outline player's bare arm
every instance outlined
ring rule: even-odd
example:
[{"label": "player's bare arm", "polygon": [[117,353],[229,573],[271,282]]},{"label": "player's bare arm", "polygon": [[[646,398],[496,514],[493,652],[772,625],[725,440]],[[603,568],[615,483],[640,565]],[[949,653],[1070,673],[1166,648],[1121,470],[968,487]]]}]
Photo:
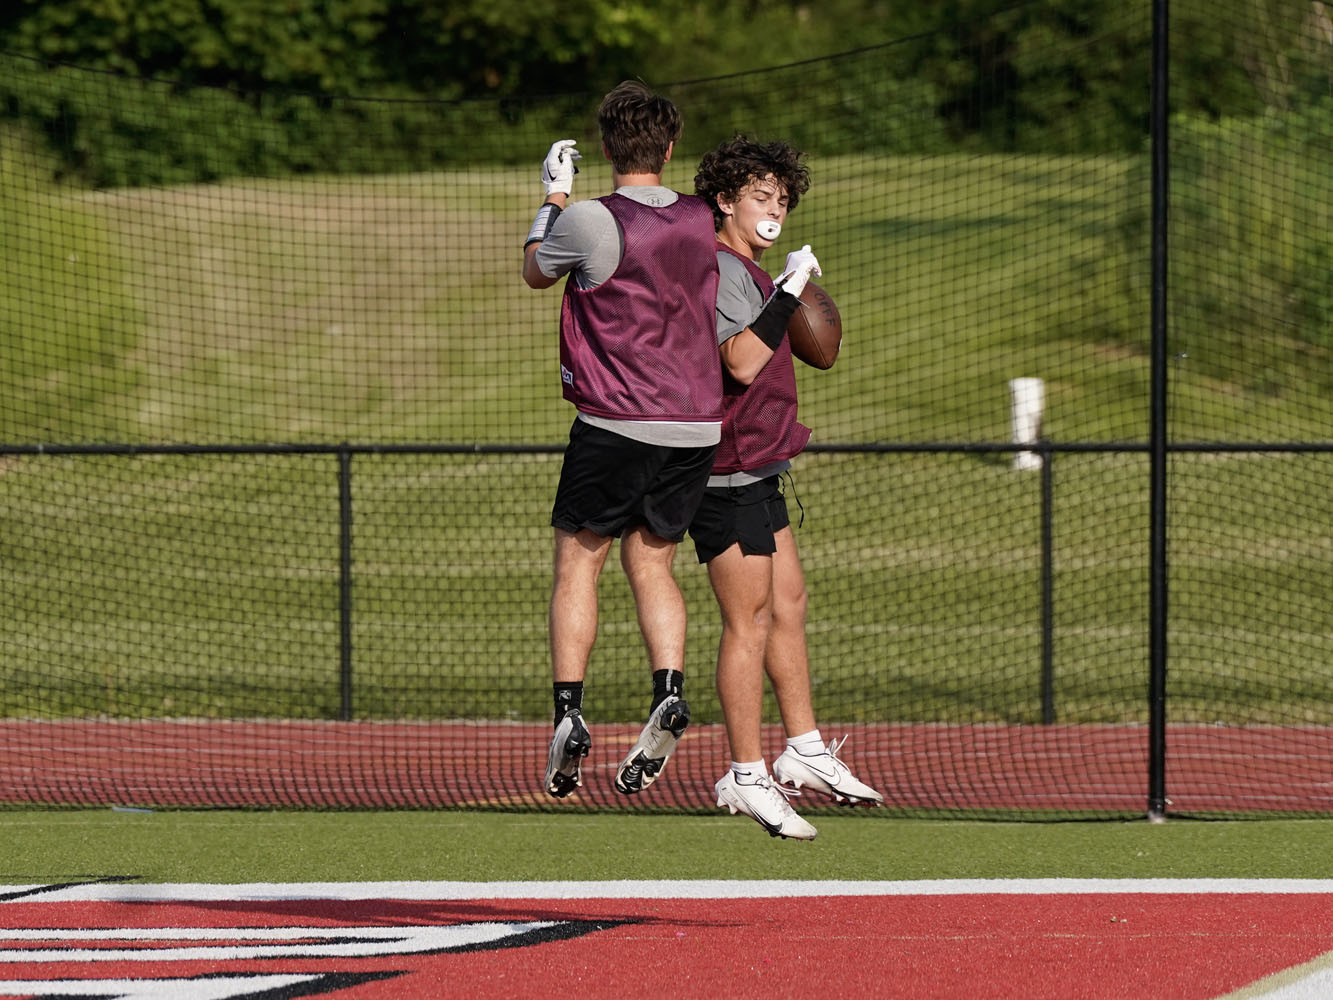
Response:
[{"label": "player's bare arm", "polygon": [[[543,240],[537,239],[525,245],[522,273],[524,281],[530,288],[537,289],[549,288],[559,280],[559,276],[550,277],[542,272],[536,260],[537,251]],[[547,198],[543,204],[543,208],[547,205],[553,205],[563,211],[567,203],[567,197],[562,195],[555,195]]]},{"label": "player's bare arm", "polygon": [[567,205],[572,188],[573,178],[577,170],[575,163],[581,156],[573,139],[561,139],[552,145],[542,165],[541,177],[546,193],[546,197],[535,218],[524,247],[523,280],[533,289],[547,289],[559,281],[559,276],[550,277],[542,272],[535,258],[538,249]]},{"label": "player's bare arm", "polygon": [[777,280],[777,287],[761,311],[745,330],[723,343],[720,348],[722,362],[734,379],[744,385],[749,385],[768,362],[786,334],[788,324],[800,303],[799,297],[811,275],[822,273],[816,258],[808,244],[789,254],[783,273]]},{"label": "player's bare arm", "polygon": [[720,356],[724,368],[731,378],[742,385],[750,385],[774,354],[775,348],[769,346],[759,339],[752,329],[747,327],[720,345]]}]

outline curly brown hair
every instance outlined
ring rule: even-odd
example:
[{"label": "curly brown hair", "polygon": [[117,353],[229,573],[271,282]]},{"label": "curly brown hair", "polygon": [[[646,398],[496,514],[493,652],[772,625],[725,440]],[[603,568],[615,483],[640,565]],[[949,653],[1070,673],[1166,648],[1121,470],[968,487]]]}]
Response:
[{"label": "curly brown hair", "polygon": [[788,211],[794,209],[810,184],[809,170],[801,161],[805,154],[782,140],[760,143],[740,133],[706,154],[701,160],[694,179],[695,193],[708,202],[714,213],[716,229],[721,229],[725,218],[717,203],[719,195],[729,202],[734,202],[749,183],[770,177],[785,190],[788,198]]},{"label": "curly brown hair", "polygon": [[621,83],[605,96],[599,108],[598,119],[602,140],[614,169],[619,174],[642,173],[660,173],[666,161],[670,144],[679,139],[682,131],[682,118],[676,106],[668,99],[656,94],[640,81],[628,80]]}]

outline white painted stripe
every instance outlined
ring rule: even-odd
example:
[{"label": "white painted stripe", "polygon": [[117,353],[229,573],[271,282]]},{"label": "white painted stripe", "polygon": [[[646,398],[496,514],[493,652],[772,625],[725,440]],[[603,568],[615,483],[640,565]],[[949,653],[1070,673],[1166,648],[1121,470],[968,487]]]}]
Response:
[{"label": "white painted stripe", "polygon": [[7,902],[140,902],[321,899],[336,900],[397,899],[403,900],[692,898],[697,899],[851,896],[936,896],[970,894],[1297,894],[1333,894],[1333,879],[1076,879],[1042,878],[1038,879],[983,879],[884,881],[753,880],[461,882],[425,881],[309,883],[173,884],[90,883],[41,891],[40,885],[0,886],[0,897],[9,895]]},{"label": "white painted stripe", "polygon": [[[36,928],[0,929],[0,963],[66,963],[228,961],[379,957],[462,949],[497,942],[557,926],[555,920],[511,923],[488,922],[429,925],[302,927],[199,927],[60,929]],[[11,941],[26,946],[9,948]],[[53,947],[38,947],[30,941]]]},{"label": "white painted stripe", "polygon": [[1333,995],[1333,952],[1328,952],[1300,965],[1285,969],[1229,994],[1218,1000],[1324,1000]]},{"label": "white painted stripe", "polygon": [[1256,999],[1261,998],[1265,1000],[1325,1000],[1333,995],[1333,970],[1324,969],[1314,972],[1260,993],[1253,994]]},{"label": "white painted stripe", "polygon": [[89,997],[120,1000],[177,1000],[185,995],[194,1000],[227,1000],[269,991],[287,990],[323,979],[319,974],[261,975],[245,976],[200,977],[185,979],[118,979],[28,980],[0,980],[0,995],[34,997]]}]

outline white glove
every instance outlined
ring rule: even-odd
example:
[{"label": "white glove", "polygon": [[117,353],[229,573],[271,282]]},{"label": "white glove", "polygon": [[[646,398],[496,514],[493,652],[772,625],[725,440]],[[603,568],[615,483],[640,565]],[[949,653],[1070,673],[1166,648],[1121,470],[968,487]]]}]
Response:
[{"label": "white glove", "polygon": [[795,296],[799,297],[811,275],[823,275],[818,262],[807,243],[799,250],[788,254],[784,271],[777,283],[783,290]]},{"label": "white glove", "polygon": [[552,145],[543,163],[541,177],[547,195],[554,193],[571,194],[573,178],[578,169],[573,163],[581,158],[581,154],[576,148],[576,139],[561,139]]}]

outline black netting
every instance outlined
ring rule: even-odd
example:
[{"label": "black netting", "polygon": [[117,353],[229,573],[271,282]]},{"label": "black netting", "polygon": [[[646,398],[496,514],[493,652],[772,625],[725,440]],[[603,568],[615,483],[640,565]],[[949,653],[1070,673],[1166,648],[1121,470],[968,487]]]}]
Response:
[{"label": "black netting", "polygon": [[[549,511],[572,410],[559,397],[555,292],[530,292],[519,279],[520,249],[541,194],[536,167],[553,138],[575,136],[587,152],[574,195],[607,193],[610,168],[596,156],[595,94],[491,103],[385,102],[188,90],[0,56],[0,494],[0,803],[705,808],[728,756],[711,675],[720,626],[706,576],[686,542],[676,562],[691,614],[688,690],[696,721],[664,778],[638,801],[615,796],[609,774],[642,723],[650,689],[624,574],[608,568],[585,705],[596,739],[585,791],[558,805],[540,793],[551,707],[546,622],[551,570]],[[816,431],[787,492],[809,586],[815,709],[826,737],[849,733],[848,760],[889,799],[881,814],[1131,816],[1144,812],[1149,775],[1151,318],[1150,4],[1144,0],[1085,36],[1053,36],[1044,58],[945,89],[930,54],[1018,31],[1021,12],[809,63],[663,88],[687,119],[666,183],[689,191],[699,155],[737,130],[806,147],[815,183],[787,224],[780,252],[811,242],[846,325],[841,359],[831,371],[800,370],[801,419]],[[1168,527],[1167,791],[1177,814],[1327,813],[1333,713],[1326,593],[1333,555],[1329,524],[1333,229],[1333,41],[1311,4],[1283,31],[1252,37],[1209,5],[1173,3],[1172,58],[1182,68],[1225,36],[1206,94],[1191,74],[1169,128]],[[1041,379],[1040,454],[1016,454],[1012,379]],[[1139,107],[1092,101],[1099,58],[1114,52],[1143,87]],[[1015,76],[1082,66],[1063,86],[1011,94]],[[770,702],[765,749],[781,742]]]}]

